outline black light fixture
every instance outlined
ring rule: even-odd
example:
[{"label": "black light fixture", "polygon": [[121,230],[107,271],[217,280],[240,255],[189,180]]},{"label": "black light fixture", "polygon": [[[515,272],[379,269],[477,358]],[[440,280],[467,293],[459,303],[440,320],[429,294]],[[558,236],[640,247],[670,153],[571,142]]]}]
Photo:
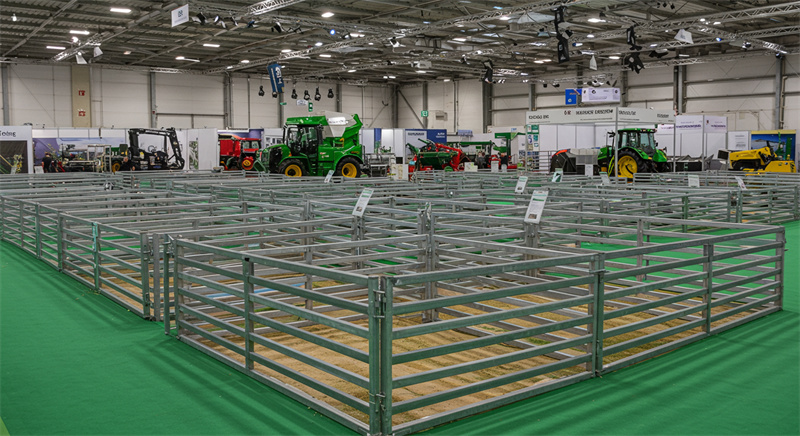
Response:
[{"label": "black light fixture", "polygon": [[468,64],[468,61],[465,55],[462,55],[462,57],[460,61],[460,63],[464,64]]},{"label": "black light fixture", "polygon": [[309,100],[311,99],[310,95],[308,91],[309,90],[305,90],[304,92],[304,96],[303,98],[308,101]]},{"label": "black light fixture", "polygon": [[274,26],[273,26],[271,30],[274,32],[281,33],[283,33],[283,28],[280,22],[276,22]]},{"label": "black light fixture", "polygon": [[570,60],[569,53],[569,44],[566,38],[565,38],[559,33],[557,36],[558,43],[557,46],[557,52],[558,62],[561,63],[566,62]]},{"label": "black light fixture", "polygon": [[317,87],[316,90],[314,98],[315,101],[320,101],[322,96],[321,95],[319,91],[319,87]]},{"label": "black light fixture", "polygon": [[393,48],[399,47],[400,43],[397,41],[396,37],[391,37],[389,41]]},{"label": "black light fixture", "polygon": [[554,88],[558,88],[560,87],[560,83],[554,82],[553,85]]},{"label": "black light fixture", "polygon": [[298,97],[298,95],[295,88],[292,89],[291,98],[296,100]]},{"label": "black light fixture", "polygon": [[659,51],[654,50],[649,53],[647,57],[654,57],[659,59],[664,57],[665,56],[669,53],[667,49],[663,49],[663,51],[659,50]]},{"label": "black light fixture", "polygon": [[200,23],[202,25],[206,24],[206,22],[207,20],[205,15],[201,12],[199,12],[196,16]]},{"label": "black light fixture", "polygon": [[213,21],[214,24],[218,24],[221,19],[222,18],[218,15],[216,15]]},{"label": "black light fixture", "polygon": [[568,38],[572,36],[573,36],[573,31],[572,31],[568,29],[566,30],[565,31],[565,32]]},{"label": "black light fixture", "polygon": [[625,65],[632,71],[636,72],[638,74],[645,68],[644,65],[640,59],[638,53],[633,53],[625,56],[623,63]]},{"label": "black light fixture", "polygon": [[248,21],[246,28],[251,28],[255,27],[256,21],[254,19],[250,19],[252,20]]},{"label": "black light fixture", "polygon": [[752,46],[753,45],[749,42],[745,41],[742,47],[745,49],[750,49]]},{"label": "black light fixture", "polygon": [[784,54],[780,52],[776,52],[775,55],[776,58],[779,59],[783,59],[785,58]]},{"label": "black light fixture", "polygon": [[263,97],[265,94],[266,93],[264,92],[263,85],[259,87],[258,95],[261,97]]},{"label": "black light fixture", "polygon": [[543,88],[547,88],[548,86],[548,84],[547,83],[543,83]]},{"label": "black light fixture", "polygon": [[238,26],[238,22],[236,18],[232,16],[231,15],[230,19],[234,27],[236,27]]},{"label": "black light fixture", "polygon": [[332,89],[333,88],[329,88],[327,95],[328,98],[330,99],[334,98],[334,93]]},{"label": "black light fixture", "polygon": [[272,93],[272,97],[275,98],[279,97],[278,96],[278,93],[274,91]]},{"label": "black light fixture", "polygon": [[642,49],[642,47],[636,44],[635,25],[633,25],[628,28],[626,32],[627,37],[626,40],[629,45],[630,45],[630,49],[633,50],[638,51]]}]

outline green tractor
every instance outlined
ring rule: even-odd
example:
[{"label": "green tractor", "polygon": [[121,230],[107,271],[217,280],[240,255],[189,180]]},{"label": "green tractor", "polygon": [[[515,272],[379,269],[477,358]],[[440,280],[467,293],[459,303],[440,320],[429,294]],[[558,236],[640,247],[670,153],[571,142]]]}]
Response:
[{"label": "green tractor", "polygon": [[259,161],[256,169],[283,174],[290,177],[313,176],[325,176],[330,170],[334,170],[334,175],[349,178],[359,178],[364,171],[363,150],[358,138],[362,124],[358,116],[334,112],[325,112],[320,116],[298,117],[288,118],[284,127],[284,143],[271,146],[260,151]]},{"label": "green tractor", "polygon": [[609,137],[614,139],[614,145],[608,145],[600,149],[572,150],[567,149],[556,152],[551,158],[550,171],[554,172],[556,168],[562,168],[565,174],[574,173],[584,174],[582,165],[577,163],[577,155],[589,153],[597,155],[597,164],[594,169],[594,173],[606,172],[610,175],[615,175],[615,147],[618,151],[619,165],[618,164],[619,177],[633,178],[634,174],[638,172],[665,172],[671,170],[667,157],[664,151],[657,148],[657,144],[654,138],[655,129],[637,128],[620,129],[617,133],[609,132]]}]

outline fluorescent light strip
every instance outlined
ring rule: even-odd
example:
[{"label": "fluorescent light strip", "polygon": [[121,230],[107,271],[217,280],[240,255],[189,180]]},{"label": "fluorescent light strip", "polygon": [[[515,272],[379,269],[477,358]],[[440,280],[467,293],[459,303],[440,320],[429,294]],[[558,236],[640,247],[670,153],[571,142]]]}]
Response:
[{"label": "fluorescent light strip", "polygon": [[111,12],[120,13],[124,13],[126,14],[131,13],[132,10],[128,8],[123,8],[113,7],[109,9]]},{"label": "fluorescent light strip", "polygon": [[49,45],[45,47],[48,49],[57,50],[65,50],[66,48],[67,47],[59,46],[53,46]]},{"label": "fluorescent light strip", "polygon": [[218,44],[208,43],[204,43],[203,46],[205,47],[218,48],[221,46]]},{"label": "fluorescent light strip", "polygon": [[69,32],[70,34],[83,35],[89,35],[90,33],[89,31],[85,30],[70,30]]}]

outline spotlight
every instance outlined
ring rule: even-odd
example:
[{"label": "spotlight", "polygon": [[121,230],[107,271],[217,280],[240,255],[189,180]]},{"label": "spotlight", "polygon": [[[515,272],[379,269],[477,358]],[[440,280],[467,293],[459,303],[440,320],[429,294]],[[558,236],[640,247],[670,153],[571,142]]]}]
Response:
[{"label": "spotlight", "polygon": [[276,23],[272,28],[272,30],[278,33],[282,33],[283,31],[282,25],[278,22],[276,22]]},{"label": "spotlight", "polygon": [[18,19],[15,13],[14,15],[13,13],[12,17],[12,21],[16,22]]},{"label": "spotlight", "polygon": [[314,98],[315,101],[320,101],[321,99],[321,95],[319,91],[319,87],[317,87],[316,90]]},{"label": "spotlight", "polygon": [[539,37],[549,37],[550,35],[550,33],[546,31],[545,30],[544,28],[540,28],[537,35]]},{"label": "spotlight", "polygon": [[261,97],[263,97],[265,94],[266,93],[264,92],[263,85],[259,87],[258,95]]},{"label": "spotlight", "polygon": [[543,88],[547,88],[548,86],[547,82],[546,84],[545,82],[543,85]]},{"label": "spotlight", "polygon": [[238,26],[238,22],[235,17],[231,16],[230,19],[234,27],[236,27]]},{"label": "spotlight", "polygon": [[460,63],[464,64],[468,64],[468,61],[465,55],[462,55],[462,57],[460,61]]},{"label": "spotlight", "polygon": [[213,21],[214,24],[218,24],[221,19],[222,18],[218,15],[216,15]]},{"label": "spotlight", "polygon": [[567,39],[565,38],[559,33],[557,37],[558,42],[557,47],[558,62],[561,63],[566,62],[570,60],[569,53],[569,45]]},{"label": "spotlight", "polygon": [[553,84],[554,89],[555,88],[559,88],[560,86],[560,84],[555,82]]},{"label": "spotlight", "polygon": [[722,40],[722,38],[720,37],[716,37],[715,40],[717,42],[721,42]]},{"label": "spotlight", "polygon": [[279,97],[278,96],[278,93],[273,91],[272,93],[272,97],[275,98]]},{"label": "spotlight", "polygon": [[635,50],[638,51],[642,49],[642,47],[637,45],[636,43],[635,26],[630,26],[627,30],[626,34],[627,38],[626,37],[627,42],[630,46],[631,50]]},{"label": "spotlight", "polygon": [[335,29],[331,29],[330,28],[329,33],[331,36],[335,36],[336,35],[336,31]]},{"label": "spotlight", "polygon": [[305,90],[304,92],[304,96],[303,98],[308,101],[309,100],[311,99],[310,95],[308,91],[309,90]]},{"label": "spotlight", "polygon": [[292,89],[291,98],[296,100],[298,97],[298,95],[295,89],[294,88]]},{"label": "spotlight", "polygon": [[103,52],[99,46],[93,48],[93,56],[94,58],[98,58],[102,56],[103,54]]},{"label": "spotlight", "polygon": [[676,8],[673,2],[671,5],[670,3],[670,8],[674,10]]},{"label": "spotlight", "polygon": [[776,58],[779,59],[784,59],[784,55],[782,53],[778,52],[776,52],[775,55]]},{"label": "spotlight", "polygon": [[327,97],[331,99],[334,98],[334,93],[332,89],[333,88],[329,88],[327,95]]},{"label": "spotlight", "polygon": [[256,20],[249,20],[247,24],[247,28],[251,28],[255,27]]},{"label": "spotlight", "polygon": [[743,46],[741,46],[745,49],[750,49],[752,46],[753,45],[749,42],[744,42]]},{"label": "spotlight", "polygon": [[82,65],[87,64],[86,60],[85,59],[82,54],[83,53],[78,52],[75,57],[76,57],[76,59],[77,63]]},{"label": "spotlight", "polygon": [[572,36],[573,36],[573,31],[572,31],[568,29],[566,30],[565,31],[565,32],[568,38]]},{"label": "spotlight", "polygon": [[206,24],[206,22],[207,20],[205,15],[201,12],[199,12],[196,16],[200,23],[202,25]]},{"label": "spotlight", "polygon": [[393,48],[395,48],[399,47],[400,44],[395,37],[392,37],[389,41]]},{"label": "spotlight", "polygon": [[664,51],[658,50],[660,51],[653,50],[647,55],[650,57],[654,57],[659,59],[664,57],[665,56],[669,53],[668,50],[662,50]]},{"label": "spotlight", "polygon": [[635,72],[638,74],[644,69],[644,65],[640,59],[637,53],[634,53],[626,56],[623,62],[624,65],[628,66],[630,70]]}]

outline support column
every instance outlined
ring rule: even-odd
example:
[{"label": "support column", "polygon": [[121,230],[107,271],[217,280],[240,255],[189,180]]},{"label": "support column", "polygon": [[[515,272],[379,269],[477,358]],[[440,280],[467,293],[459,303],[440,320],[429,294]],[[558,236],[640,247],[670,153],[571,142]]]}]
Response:
[{"label": "support column", "polygon": [[0,84],[2,91],[2,99],[3,121],[3,125],[7,126],[10,125],[10,116],[9,93],[8,67],[5,63],[0,66]]},{"label": "support column", "polygon": [[482,83],[482,120],[483,128],[482,133],[487,133],[488,127],[492,121],[492,107],[493,85],[484,81]]},{"label": "support column", "polygon": [[252,125],[251,112],[252,112],[251,105],[251,79],[249,75],[248,74],[247,81],[247,87],[246,91],[247,95],[247,118],[248,122],[247,126],[249,127]]},{"label": "support column", "polygon": [[285,110],[284,97],[285,93],[278,93],[277,103],[278,113],[278,126],[276,127],[282,128],[285,122]]},{"label": "support column", "polygon": [[674,70],[674,107],[677,115],[683,114],[685,111],[684,95],[685,91],[685,66],[676,66]]},{"label": "support column", "polygon": [[[423,81],[422,86],[422,110],[427,112],[428,108],[428,83]],[[428,129],[429,125],[428,117],[423,117],[423,128]]]},{"label": "support column", "polygon": [[150,120],[150,125],[149,127],[154,129],[157,128],[157,119],[156,115],[157,111],[156,98],[156,73],[151,72],[149,78],[149,86]]},{"label": "support column", "polygon": [[528,106],[529,110],[534,111],[536,110],[536,88],[535,83],[531,83],[529,84],[528,95]]},{"label": "support column", "polygon": [[[335,97],[336,101],[336,110],[337,112],[341,112],[343,111],[342,102],[342,87],[341,83],[337,83],[336,86],[336,93]],[[363,105],[362,107],[362,115],[363,113]],[[362,90],[363,92],[363,87]]]},{"label": "support column", "polygon": [[226,74],[224,77],[223,88],[223,111],[224,115],[223,120],[225,127],[229,129],[233,126],[233,85],[232,78],[230,74]]},{"label": "support column", "polygon": [[620,99],[620,107],[627,107],[627,93],[629,88],[628,85],[628,71],[622,71],[620,75],[621,86]]},{"label": "support column", "polygon": [[392,118],[393,122],[392,124],[393,128],[399,128],[399,89],[397,85],[392,85],[392,92],[394,97],[393,100],[393,111]]},{"label": "support column", "polygon": [[774,118],[774,129],[779,130],[783,128],[783,100],[784,96],[783,81],[783,76],[785,64],[784,56],[776,57],[775,95]]}]

